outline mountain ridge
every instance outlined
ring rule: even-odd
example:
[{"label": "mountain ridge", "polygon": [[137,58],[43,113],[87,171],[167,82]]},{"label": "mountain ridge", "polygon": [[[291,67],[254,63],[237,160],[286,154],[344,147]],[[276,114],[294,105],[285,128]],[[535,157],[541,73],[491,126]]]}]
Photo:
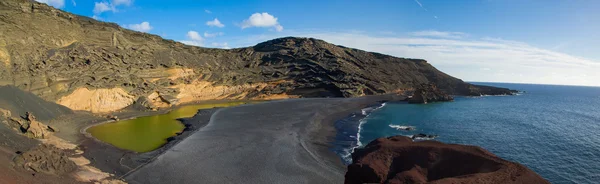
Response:
[{"label": "mountain ridge", "polygon": [[414,86],[426,83],[433,83],[446,93],[457,95],[496,95],[513,93],[510,89],[471,85],[438,70],[425,60],[402,58],[335,45],[322,40],[310,38],[284,37],[263,42],[251,47],[228,49],[205,48],[187,45],[155,35],[128,30],[113,23],[106,23],[53,8],[44,4],[26,0],[7,0],[0,3],[0,66],[0,85],[11,85],[75,110],[85,110],[99,113],[115,111],[134,104],[141,104],[150,109],[203,100],[273,99],[307,97],[350,97],[394,93],[412,90]]}]

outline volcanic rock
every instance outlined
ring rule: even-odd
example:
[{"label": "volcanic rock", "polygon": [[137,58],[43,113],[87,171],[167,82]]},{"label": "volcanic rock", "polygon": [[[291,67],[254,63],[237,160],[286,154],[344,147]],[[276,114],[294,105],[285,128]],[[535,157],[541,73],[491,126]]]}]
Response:
[{"label": "volcanic rock", "polygon": [[25,118],[19,118],[11,117],[10,111],[0,109],[1,114],[0,115],[0,121],[18,131],[28,137],[33,138],[41,139],[48,138],[52,133],[57,131],[57,129],[39,122],[31,112],[27,112]]},{"label": "volcanic rock", "polygon": [[417,134],[413,135],[412,134],[411,139],[415,140],[413,139],[425,138],[432,139],[438,137],[438,135],[429,135],[421,133]]},{"label": "volcanic rock", "polygon": [[431,183],[441,184],[450,183],[461,183],[466,184],[473,183],[506,184],[516,183],[525,184],[533,183],[540,184],[549,182],[524,166],[520,164],[504,160],[481,148],[474,146],[447,144],[435,141],[427,141],[413,142],[410,138],[403,136],[395,136],[386,138],[380,138],[370,143],[365,147],[354,151],[352,155],[353,163],[348,166],[348,170],[345,176],[345,183],[349,184],[360,183]]},{"label": "volcanic rock", "polygon": [[179,104],[202,100],[229,99],[266,99],[308,97],[349,97],[393,93],[410,89],[416,85],[433,83],[443,92],[454,95],[473,95],[511,93],[509,89],[473,85],[439,71],[425,60],[419,59],[402,58],[334,45],[318,39],[289,37],[270,40],[251,47],[228,49],[215,49],[190,46],[154,35],[125,29],[116,24],[104,22],[62,11],[32,0],[1,0],[0,5],[0,77],[0,86],[9,85],[34,94],[48,101],[56,102],[73,110],[83,110],[98,113],[106,113],[119,110],[129,106],[160,108],[161,104],[134,103],[148,101],[140,97],[147,97],[156,92],[160,92],[160,98],[170,104]]},{"label": "volcanic rock", "polygon": [[69,173],[76,169],[76,164],[69,159],[65,151],[57,148],[53,146],[43,144],[33,149],[28,151],[27,151],[16,156],[14,160],[15,165],[34,172],[40,172],[48,174],[57,175],[61,175]]},{"label": "volcanic rock", "polygon": [[443,91],[436,87],[436,85],[432,83],[428,84],[419,85],[414,92],[413,96],[409,99],[408,103],[418,103],[425,104],[429,102],[435,102],[452,101],[453,97],[443,92]]}]

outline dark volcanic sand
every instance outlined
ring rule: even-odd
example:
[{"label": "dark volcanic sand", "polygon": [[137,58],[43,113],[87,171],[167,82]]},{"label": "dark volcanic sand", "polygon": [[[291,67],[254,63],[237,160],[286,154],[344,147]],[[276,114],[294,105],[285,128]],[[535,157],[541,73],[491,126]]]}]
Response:
[{"label": "dark volcanic sand", "polygon": [[191,135],[159,156],[152,162],[125,177],[126,181],[130,183],[280,183],[342,183],[344,179],[345,167],[341,162],[339,157],[329,150],[329,143],[335,132],[332,118],[339,118],[352,111],[385,100],[393,100],[391,95],[361,98],[297,99],[270,102],[222,109],[213,114],[209,124]]},{"label": "dark volcanic sand", "polygon": [[156,157],[164,152],[202,127],[208,124],[211,116],[218,108],[206,109],[200,110],[194,117],[179,119],[187,127],[180,135],[170,138],[168,143],[156,150],[144,153],[138,153],[126,150],[120,149],[109,144],[96,140],[92,138],[82,137],[79,146],[84,151],[83,155],[91,161],[91,165],[101,170],[115,175],[116,179],[125,175],[143,165],[152,161]]}]

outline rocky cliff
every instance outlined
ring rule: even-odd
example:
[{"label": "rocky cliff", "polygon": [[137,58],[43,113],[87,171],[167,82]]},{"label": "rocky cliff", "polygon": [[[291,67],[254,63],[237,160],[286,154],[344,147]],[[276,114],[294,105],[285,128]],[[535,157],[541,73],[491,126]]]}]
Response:
[{"label": "rocky cliff", "polygon": [[409,103],[424,104],[431,102],[437,102],[454,101],[453,97],[443,92],[433,84],[423,84],[417,87],[416,87],[411,98],[408,101]]},{"label": "rocky cliff", "polygon": [[68,13],[30,0],[2,0],[0,4],[0,85],[11,85],[32,93],[46,100],[58,103],[74,110],[83,110],[102,113],[118,110],[140,101],[150,107],[160,107],[200,100],[225,99],[262,99],[308,97],[347,97],[391,93],[407,90],[418,84],[433,83],[446,93],[456,95],[507,94],[512,92],[507,89],[472,85],[439,71],[424,60],[401,58],[334,45],[319,39],[286,37],[265,42],[252,47],[232,49],[213,49],[190,46],[154,35],[137,32],[122,28],[116,24],[97,21],[93,19]]},{"label": "rocky cliff", "polygon": [[358,183],[434,183],[438,184],[453,183],[459,183],[468,184],[473,183],[504,184],[515,183],[524,184],[535,183],[540,184],[549,183],[539,175],[520,164],[504,160],[481,148],[474,146],[447,144],[435,141],[429,141],[413,142],[410,138],[403,136],[393,136],[395,137],[381,138],[373,141],[363,148],[355,150],[352,155],[353,163],[348,166],[345,183],[351,184]]}]

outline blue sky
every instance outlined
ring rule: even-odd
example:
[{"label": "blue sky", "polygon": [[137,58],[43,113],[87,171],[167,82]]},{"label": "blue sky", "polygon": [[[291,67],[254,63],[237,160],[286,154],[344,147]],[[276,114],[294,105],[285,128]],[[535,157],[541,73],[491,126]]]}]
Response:
[{"label": "blue sky", "polygon": [[267,0],[263,1],[183,0],[37,0],[76,14],[93,17],[99,20],[118,23],[124,27],[154,34],[188,44],[207,47],[231,48],[248,46],[277,37],[288,36],[316,37],[332,43],[401,57],[422,58],[426,59],[440,70],[467,81],[511,82],[600,86],[600,10],[600,1],[590,0],[473,0],[469,1],[427,0],[400,0],[356,1],[345,0],[317,1],[313,0],[295,1]]}]

